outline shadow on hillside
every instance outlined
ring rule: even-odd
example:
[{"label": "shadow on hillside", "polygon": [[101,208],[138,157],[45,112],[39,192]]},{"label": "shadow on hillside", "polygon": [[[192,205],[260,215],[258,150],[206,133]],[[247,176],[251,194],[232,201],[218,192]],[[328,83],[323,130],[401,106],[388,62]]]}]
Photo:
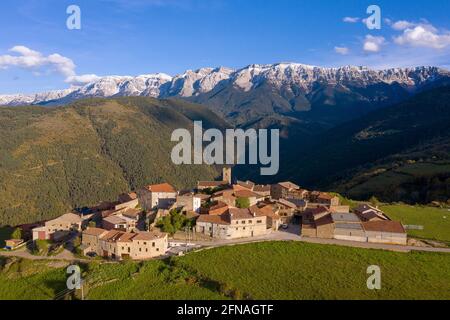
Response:
[{"label": "shadow on hillside", "polygon": [[243,292],[237,288],[233,288],[231,285],[212,279],[201,274],[196,270],[188,267],[179,263],[172,258],[163,259],[164,266],[160,267],[159,271],[166,281],[172,283],[181,283],[193,286],[198,286],[206,289],[212,292],[220,294],[227,298],[235,300],[253,300],[250,294]]}]

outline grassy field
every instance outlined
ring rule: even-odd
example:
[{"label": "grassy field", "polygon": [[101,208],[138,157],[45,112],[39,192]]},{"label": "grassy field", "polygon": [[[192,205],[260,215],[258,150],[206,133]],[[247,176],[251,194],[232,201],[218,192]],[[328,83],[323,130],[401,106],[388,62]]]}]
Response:
[{"label": "grassy field", "polygon": [[[202,251],[164,261],[128,262],[116,264],[93,262],[82,266],[87,285],[85,289],[88,299],[302,299],[450,299],[450,282],[442,280],[450,278],[450,255],[433,253],[403,253],[291,242],[268,242],[225,247]],[[48,299],[65,288],[65,275],[63,266],[50,265],[50,262],[34,262],[19,260],[9,264],[3,261],[3,269],[0,273],[0,299]],[[365,271],[369,265],[377,265],[381,267],[382,289],[378,291],[367,290],[366,283],[368,276]]]},{"label": "grassy field", "polygon": [[52,299],[59,292],[63,291],[66,287],[66,277],[64,268],[56,268],[49,266],[49,262],[19,259],[14,259],[14,263],[10,263],[11,260],[0,256],[0,300],[20,299],[23,300],[45,300]]},{"label": "grassy field", "polygon": [[420,225],[424,226],[424,230],[408,230],[408,234],[411,236],[421,238],[442,241],[450,244],[450,211],[447,209],[436,208],[423,206],[395,205],[388,205],[381,208],[381,209],[386,212],[391,219],[400,221],[404,224],[409,225]]}]

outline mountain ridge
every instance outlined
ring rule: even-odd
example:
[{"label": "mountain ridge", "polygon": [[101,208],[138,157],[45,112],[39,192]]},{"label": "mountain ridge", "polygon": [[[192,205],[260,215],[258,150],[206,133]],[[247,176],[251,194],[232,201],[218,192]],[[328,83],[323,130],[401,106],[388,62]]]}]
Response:
[{"label": "mountain ridge", "polygon": [[62,104],[82,98],[95,97],[140,96],[159,98],[178,97],[194,99],[202,95],[216,93],[226,86],[230,86],[245,93],[267,84],[284,95],[295,95],[297,90],[301,90],[306,94],[310,94],[314,89],[315,83],[325,83],[332,86],[337,85],[360,87],[383,83],[390,85],[396,82],[408,90],[413,91],[425,84],[444,77],[450,77],[450,71],[439,67],[427,66],[408,68],[393,68],[382,70],[377,70],[359,66],[346,66],[334,68],[328,68],[313,66],[297,63],[279,63],[275,64],[252,64],[240,69],[233,69],[224,67],[210,68],[202,68],[195,70],[188,70],[183,73],[173,77],[164,73],[148,74],[136,76],[106,76],[80,87],[73,87],[68,89],[32,94],[26,94],[0,95],[0,105],[16,106],[23,104]]}]

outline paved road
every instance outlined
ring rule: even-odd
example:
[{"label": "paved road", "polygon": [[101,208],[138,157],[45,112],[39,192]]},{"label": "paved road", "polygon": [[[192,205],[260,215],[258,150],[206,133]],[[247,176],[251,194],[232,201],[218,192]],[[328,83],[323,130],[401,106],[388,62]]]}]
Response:
[{"label": "paved road", "polygon": [[65,249],[63,251],[56,255],[52,256],[40,256],[31,254],[25,247],[12,251],[0,251],[0,255],[5,256],[11,256],[28,259],[31,260],[53,260],[74,261],[83,261],[85,260],[75,257],[69,250]]},{"label": "paved road", "polygon": [[228,240],[198,241],[191,242],[206,247],[218,247],[222,246],[257,242],[272,241],[296,241],[328,245],[335,245],[360,248],[373,249],[377,249],[401,252],[421,251],[430,252],[435,252],[450,253],[450,248],[439,248],[429,247],[407,246],[373,243],[338,240],[334,239],[309,238],[300,236],[299,226],[290,226],[288,230],[283,230],[272,233],[268,235],[242,239]]},{"label": "paved road", "polygon": [[[290,229],[273,232],[268,235],[249,238],[229,240],[197,241],[190,241],[196,245],[196,249],[201,247],[206,248],[211,248],[230,245],[271,241],[296,241],[310,243],[329,245],[335,245],[360,248],[385,250],[401,252],[421,251],[428,252],[433,252],[450,253],[450,248],[445,248],[423,247],[395,245],[372,243],[348,241],[332,239],[310,238],[300,236],[299,227],[294,225],[288,228]],[[90,261],[77,258],[69,251],[65,250],[59,254],[54,256],[36,256],[31,254],[24,248],[10,252],[0,251],[0,255],[7,256],[13,256],[20,257],[32,260],[53,260],[76,261]],[[184,251],[184,248],[171,248],[166,256],[178,255],[179,251]],[[183,243],[183,241],[169,241],[176,243]]]}]

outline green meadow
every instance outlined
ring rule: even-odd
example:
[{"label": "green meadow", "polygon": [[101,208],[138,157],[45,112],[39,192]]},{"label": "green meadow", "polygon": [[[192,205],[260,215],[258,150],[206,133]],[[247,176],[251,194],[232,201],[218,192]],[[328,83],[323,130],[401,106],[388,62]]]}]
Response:
[{"label": "green meadow", "polygon": [[382,206],[381,209],[386,212],[391,219],[399,221],[406,225],[412,225],[423,226],[423,230],[408,230],[408,235],[419,238],[442,241],[450,245],[450,209],[437,208],[424,206],[411,206],[401,204],[403,205],[390,205]]},{"label": "green meadow", "polygon": [[[85,295],[87,299],[179,299],[183,300],[198,299],[370,299],[450,299],[450,282],[442,280],[450,278],[450,255],[435,253],[404,253],[292,242],[267,242],[208,249],[171,259],[142,262],[104,263],[96,261],[81,265],[83,276],[86,280]],[[66,274],[64,266],[54,262],[43,261],[33,262],[19,259],[0,259],[0,299],[51,299],[65,289]],[[381,267],[381,290],[368,290],[366,284],[368,276],[367,269],[371,264]],[[80,298],[78,294],[66,298]]]}]

